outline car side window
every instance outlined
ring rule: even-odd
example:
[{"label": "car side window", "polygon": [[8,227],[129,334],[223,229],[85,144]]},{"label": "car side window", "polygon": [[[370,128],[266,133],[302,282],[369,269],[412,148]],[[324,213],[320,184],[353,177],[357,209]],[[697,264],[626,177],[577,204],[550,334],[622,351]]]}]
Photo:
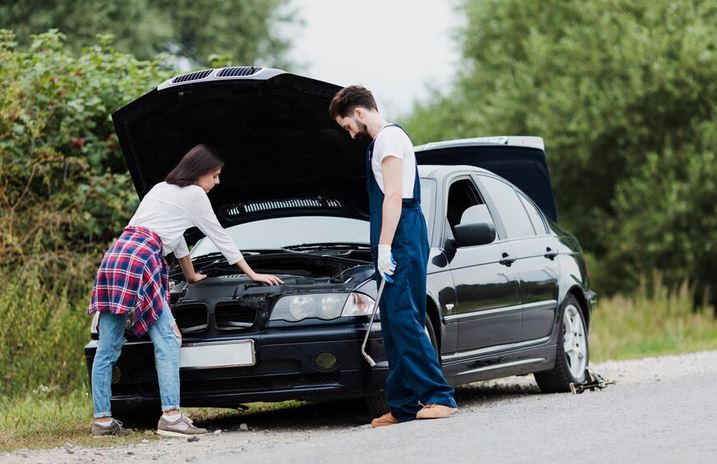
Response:
[{"label": "car side window", "polygon": [[533,226],[535,230],[538,235],[543,235],[547,233],[546,226],[541,214],[533,202],[524,195],[518,191],[518,194],[529,216]]},{"label": "car side window", "polygon": [[507,234],[507,238],[518,238],[532,236],[536,234],[527,212],[514,187],[502,181],[495,178],[481,175],[479,178],[489,196],[496,208]]},{"label": "car side window", "polygon": [[456,225],[469,223],[484,222],[493,223],[493,221],[487,207],[480,196],[472,180],[467,178],[463,178],[453,182],[449,190],[447,210],[446,217],[452,233]]}]

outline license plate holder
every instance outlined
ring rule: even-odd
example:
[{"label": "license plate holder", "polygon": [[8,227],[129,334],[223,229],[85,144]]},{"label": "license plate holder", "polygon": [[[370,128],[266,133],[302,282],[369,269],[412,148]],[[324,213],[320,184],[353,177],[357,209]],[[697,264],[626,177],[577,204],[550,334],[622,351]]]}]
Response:
[{"label": "license plate holder", "polygon": [[233,367],[243,367],[252,366],[256,364],[254,340],[233,340],[231,341],[226,341],[186,344],[181,347],[180,352],[180,368],[185,369],[203,369]]}]

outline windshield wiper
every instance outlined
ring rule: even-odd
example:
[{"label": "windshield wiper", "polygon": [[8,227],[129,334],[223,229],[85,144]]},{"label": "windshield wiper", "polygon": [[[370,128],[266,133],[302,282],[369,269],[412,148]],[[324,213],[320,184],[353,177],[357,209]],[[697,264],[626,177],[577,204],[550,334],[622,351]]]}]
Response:
[{"label": "windshield wiper", "polygon": [[294,245],[286,246],[282,248],[293,250],[312,249],[365,249],[369,248],[369,244],[364,243],[346,242],[330,242],[328,243],[306,243]]}]

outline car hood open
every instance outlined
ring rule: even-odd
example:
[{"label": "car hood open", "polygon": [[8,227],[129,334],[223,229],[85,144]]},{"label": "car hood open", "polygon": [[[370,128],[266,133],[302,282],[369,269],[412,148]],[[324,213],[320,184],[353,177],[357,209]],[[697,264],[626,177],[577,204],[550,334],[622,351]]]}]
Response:
[{"label": "car hood open", "polygon": [[219,183],[208,195],[219,220],[225,226],[271,217],[305,214],[334,215],[364,219],[368,217],[365,178],[364,153],[367,141],[353,141],[328,115],[328,105],[339,86],[269,68],[235,67],[201,71],[175,77],[115,112],[112,116],[134,185],[141,198],[176,165],[184,153],[198,143],[210,144],[226,159]]}]

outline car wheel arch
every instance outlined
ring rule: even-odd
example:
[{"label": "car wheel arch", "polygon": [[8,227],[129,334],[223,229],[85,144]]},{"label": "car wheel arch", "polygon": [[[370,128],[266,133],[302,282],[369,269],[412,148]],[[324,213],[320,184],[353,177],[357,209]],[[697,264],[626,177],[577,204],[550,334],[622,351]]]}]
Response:
[{"label": "car wheel arch", "polygon": [[590,310],[588,302],[583,289],[576,285],[574,285],[567,291],[565,297],[571,295],[575,297],[578,301],[580,305],[579,309],[580,309],[585,320],[586,328],[589,332],[591,322],[590,317]]},{"label": "car wheel arch", "polygon": [[432,324],[434,333],[438,347],[438,352],[440,353],[442,342],[443,331],[443,327],[439,320],[441,320],[439,314],[438,307],[434,300],[429,296],[427,296],[426,311],[426,316],[429,317]]}]

